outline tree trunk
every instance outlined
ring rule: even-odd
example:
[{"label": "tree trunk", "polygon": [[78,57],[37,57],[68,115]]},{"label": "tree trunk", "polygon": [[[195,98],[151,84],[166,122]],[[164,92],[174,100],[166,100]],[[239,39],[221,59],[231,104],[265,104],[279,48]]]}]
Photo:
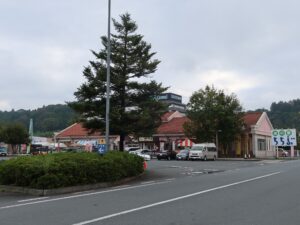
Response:
[{"label": "tree trunk", "polygon": [[125,135],[124,134],[120,134],[120,140],[119,147],[119,151],[124,151],[124,147]]}]

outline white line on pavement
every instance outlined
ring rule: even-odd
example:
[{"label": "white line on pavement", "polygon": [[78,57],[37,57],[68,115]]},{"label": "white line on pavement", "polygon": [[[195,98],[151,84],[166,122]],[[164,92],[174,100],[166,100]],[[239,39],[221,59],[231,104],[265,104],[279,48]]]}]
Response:
[{"label": "white line on pavement", "polygon": [[18,207],[43,203],[56,201],[70,199],[88,196],[101,194],[106,193],[119,191],[133,189],[154,185],[168,183],[171,181],[161,181],[163,182],[159,182],[148,184],[139,185],[133,186],[120,188],[116,189],[112,189],[103,191],[87,193],[85,194],[73,195],[64,197],[49,199],[37,201],[33,202],[23,203],[12,205],[4,206],[0,207],[0,210]]},{"label": "white line on pavement", "polygon": [[174,178],[171,178],[167,179],[164,180],[168,181],[172,181],[176,179]]},{"label": "white line on pavement", "polygon": [[194,193],[178,197],[163,201],[147,205],[132,209],[128,210],[122,211],[121,212],[108,215],[90,220],[89,220],[74,224],[72,225],[84,225],[100,221],[118,216],[126,214],[145,209],[160,205],[161,205],[172,202],[191,197],[221,189],[249,182],[265,178],[271,176],[281,173],[282,172],[275,172],[273,173],[264,175],[241,181],[228,184],[209,189]]},{"label": "white line on pavement", "polygon": [[19,202],[24,202],[33,201],[45,199],[50,198],[48,197],[42,197],[38,198],[34,198],[22,200],[17,201]]},{"label": "white line on pavement", "polygon": [[147,181],[145,182],[140,183],[142,184],[149,184],[157,182],[155,181]]}]

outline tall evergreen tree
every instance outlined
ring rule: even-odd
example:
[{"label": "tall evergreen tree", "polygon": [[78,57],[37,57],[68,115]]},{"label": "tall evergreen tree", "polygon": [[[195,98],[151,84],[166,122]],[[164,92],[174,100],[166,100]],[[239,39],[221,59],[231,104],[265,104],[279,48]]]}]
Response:
[{"label": "tall evergreen tree", "polygon": [[[127,135],[133,135],[137,136],[144,135],[151,135],[160,124],[160,117],[166,108],[164,104],[158,101],[158,96],[166,90],[161,84],[153,80],[149,82],[138,82],[139,78],[144,78],[155,72],[160,61],[151,58],[157,53],[151,52],[151,45],[145,42],[142,35],[136,34],[137,24],[132,20],[130,15],[127,13],[120,16],[120,22],[114,19],[113,22],[116,34],[112,34],[111,43],[111,68],[110,127],[110,134],[120,135],[120,150],[124,149],[123,143]],[[105,131],[106,89],[106,75],[107,67],[106,63],[107,53],[107,36],[101,37],[104,48],[99,52],[91,51],[97,60],[95,61],[90,61],[90,65],[85,68],[83,72],[86,82],[82,84],[74,94],[77,101],[69,103],[69,106],[79,113],[84,126],[90,129],[95,130]]]}]

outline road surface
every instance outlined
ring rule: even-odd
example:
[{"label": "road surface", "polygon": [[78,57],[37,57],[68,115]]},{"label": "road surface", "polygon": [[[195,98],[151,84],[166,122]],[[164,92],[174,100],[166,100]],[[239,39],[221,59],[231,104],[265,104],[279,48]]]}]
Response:
[{"label": "road surface", "polygon": [[147,173],[140,179],[122,186],[79,193],[47,197],[39,197],[7,194],[1,193],[0,198],[0,225],[82,225],[86,224],[121,225],[213,225],[300,225],[300,181],[299,177],[300,167],[300,160],[286,161],[225,161],[207,162],[197,161],[193,162],[161,161],[154,160],[149,162]]}]

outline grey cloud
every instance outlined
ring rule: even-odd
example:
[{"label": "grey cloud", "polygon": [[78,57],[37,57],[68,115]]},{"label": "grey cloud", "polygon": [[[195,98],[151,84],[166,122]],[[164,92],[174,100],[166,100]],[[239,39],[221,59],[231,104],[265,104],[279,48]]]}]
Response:
[{"label": "grey cloud", "polygon": [[[300,33],[297,22],[300,18],[298,11],[300,4],[295,0],[267,0],[263,1],[253,0],[213,0],[209,1],[203,0],[150,0],[146,1],[134,0],[129,1],[119,0],[112,0],[112,15],[115,19],[124,12],[129,12],[139,25],[138,32],[144,35],[146,41],[150,42],[157,53],[156,57],[162,61],[156,74],[152,77],[167,86],[171,86],[171,90],[181,92],[185,99],[204,84],[194,84],[196,78],[212,70],[225,71],[232,71],[238,74],[242,79],[251,76],[260,79],[262,83],[249,89],[240,90],[236,93],[246,109],[267,108],[275,101],[298,98],[300,93],[298,86],[299,78],[298,73],[300,65],[297,61],[299,57],[299,40]],[[99,37],[107,33],[107,0],[42,1],[36,0],[21,1],[15,0],[2,0],[0,4],[0,40],[13,40],[5,46],[0,44],[0,77],[6,81],[0,83],[0,102],[4,100],[10,102],[12,108],[30,108],[55,102],[60,103],[72,98],[73,93],[82,81],[82,69],[92,57],[88,49],[98,50],[102,48]],[[63,48],[69,53],[74,55],[62,63],[53,61],[45,56],[43,49]],[[277,89],[285,89],[279,95]],[[62,78],[51,78],[51,74]],[[11,85],[17,90],[12,90]]]}]

